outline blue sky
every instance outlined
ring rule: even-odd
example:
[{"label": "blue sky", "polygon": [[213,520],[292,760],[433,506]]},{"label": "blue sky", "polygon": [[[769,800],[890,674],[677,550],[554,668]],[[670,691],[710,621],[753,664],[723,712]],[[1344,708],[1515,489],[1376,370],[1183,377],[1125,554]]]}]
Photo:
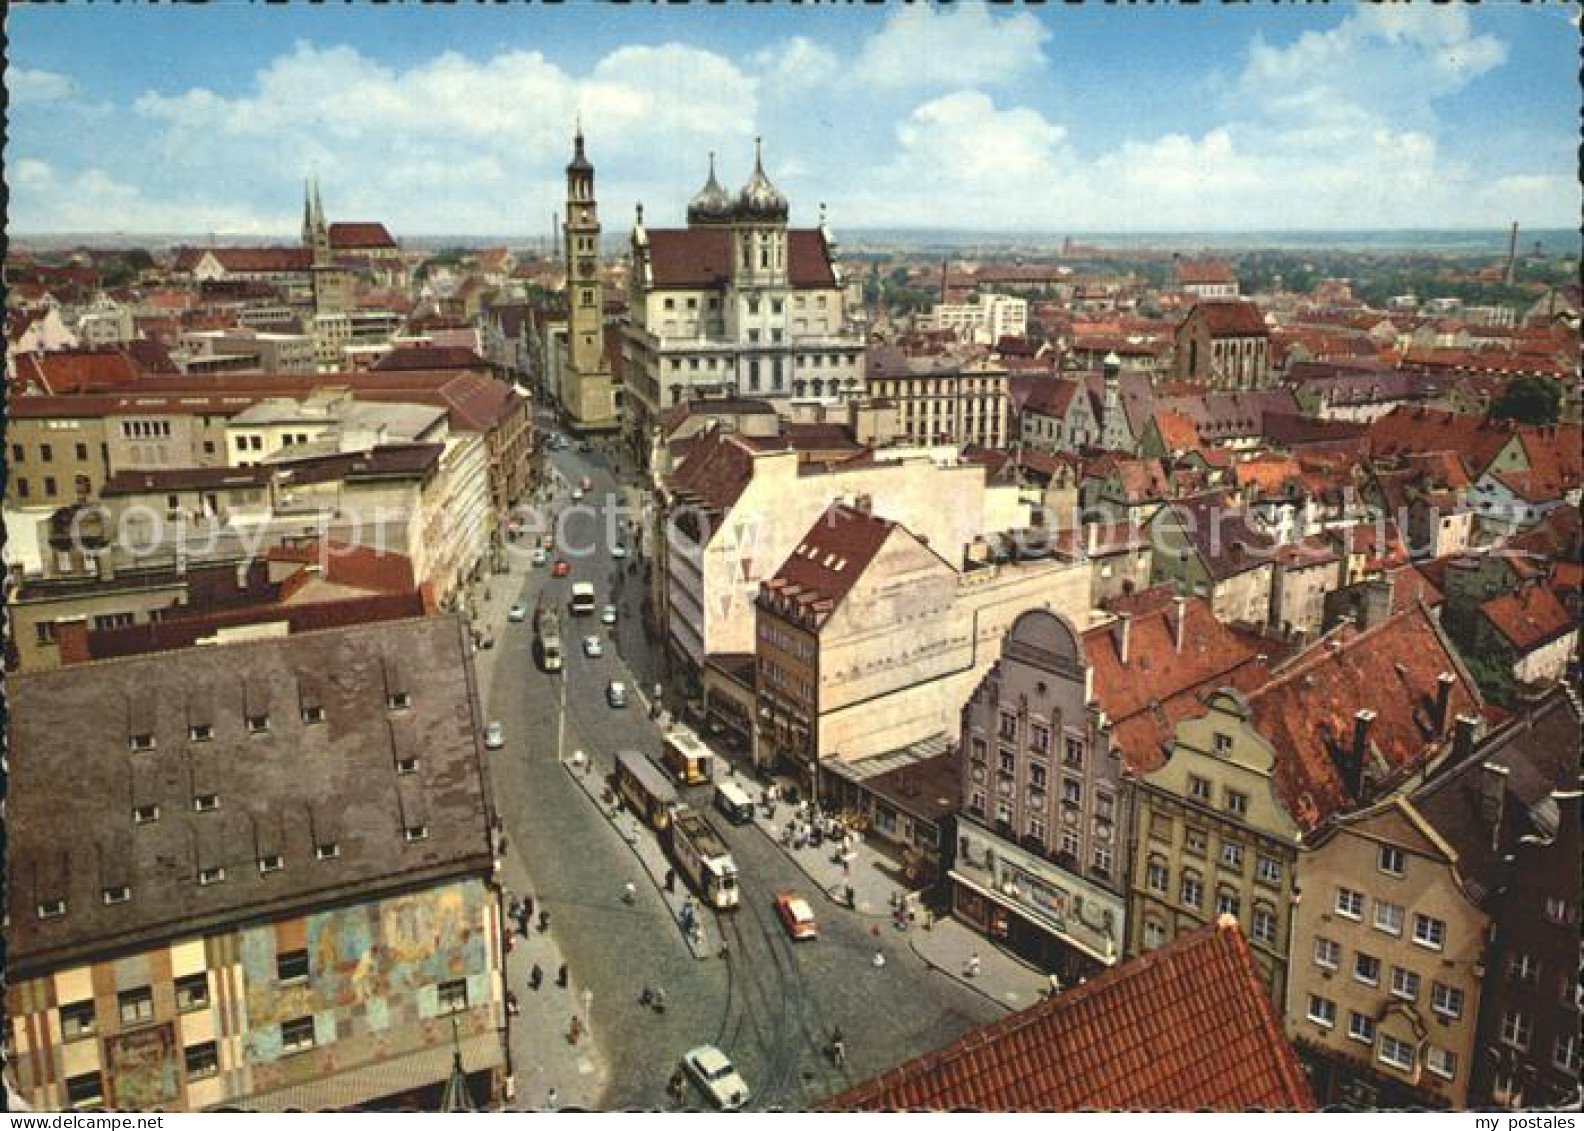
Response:
[{"label": "blue sky", "polygon": [[289,234],[299,222],[302,177],[317,173],[331,218],[383,219],[399,234],[543,234],[560,202],[573,119],[582,113],[607,229],[624,230],[641,200],[650,225],[677,224],[713,149],[728,188],[747,179],[756,135],[764,135],[767,172],[792,200],[794,222],[812,223],[823,200],[837,229],[884,226],[1039,232],[1308,229],[1576,226],[1577,31],[1567,6],[1084,7],[893,4],[880,7],[607,5],[578,0],[557,7],[397,8],[214,5],[206,8],[27,6],[8,10],[10,138],[5,155],[13,230]]}]

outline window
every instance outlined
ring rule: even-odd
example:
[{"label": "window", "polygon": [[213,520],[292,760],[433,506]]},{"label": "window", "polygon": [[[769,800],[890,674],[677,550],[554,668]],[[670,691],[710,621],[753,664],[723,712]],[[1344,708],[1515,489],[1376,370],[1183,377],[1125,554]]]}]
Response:
[{"label": "window", "polygon": [[310,725],[324,722],[325,714],[322,706],[307,706],[302,709],[301,714],[302,722]]},{"label": "window", "polygon": [[1235,816],[1243,816],[1248,812],[1248,795],[1228,789],[1225,794],[1226,809]]},{"label": "window", "polygon": [[1097,790],[1095,795],[1096,809],[1096,817],[1103,821],[1110,821],[1114,819],[1115,805],[1114,795],[1108,792]]},{"label": "window", "polygon": [[1335,940],[1317,936],[1314,947],[1314,961],[1316,965],[1325,969],[1334,970],[1338,968],[1342,946]]},{"label": "window", "polygon": [[154,1012],[152,991],[150,987],[143,987],[123,992],[118,995],[119,1014],[122,1026],[130,1026],[152,1021]]},{"label": "window", "polygon": [[28,481],[25,477],[20,477],[15,480],[17,493],[20,498],[28,498],[30,494],[30,489]]},{"label": "window", "polygon": [[338,842],[331,841],[316,843],[315,854],[317,860],[327,860],[339,857],[340,853]]},{"label": "window", "polygon": [[419,760],[415,757],[405,757],[397,760],[395,765],[398,775],[408,775],[417,773],[419,764]]},{"label": "window", "polygon": [[103,1090],[101,1073],[96,1071],[68,1078],[66,1082],[67,1099],[70,1106],[76,1108],[95,1106],[103,1102]]},{"label": "window", "polygon": [[269,729],[269,718],[267,714],[254,714],[246,717],[246,728],[249,734],[258,734],[267,733]]},{"label": "window", "polygon": [[1553,1050],[1553,1065],[1562,1072],[1576,1076],[1580,1069],[1580,1048],[1577,1032],[1564,1032],[1556,1038]]},{"label": "window", "polygon": [[1256,869],[1256,877],[1259,882],[1272,886],[1280,885],[1282,877],[1282,866],[1278,861],[1261,853],[1257,856]]},{"label": "window", "polygon": [[86,444],[82,443],[76,443],[74,447],[76,460],[83,461],[88,459],[88,449]]},{"label": "window", "polygon": [[1506,1044],[1520,1051],[1528,1051],[1532,1040],[1533,1032],[1532,1020],[1520,1012],[1514,1010],[1506,1013],[1502,1021],[1501,1040]]},{"label": "window", "polygon": [[63,1040],[71,1040],[91,1036],[96,1032],[96,1014],[93,1000],[86,1000],[62,1005],[59,1009]]},{"label": "window", "polygon": [[983,738],[973,737],[970,743],[970,756],[975,761],[982,762],[986,760],[987,756],[987,743]]},{"label": "window", "polygon": [[277,976],[280,981],[288,982],[306,979],[309,974],[309,956],[306,948],[279,953],[277,957]]},{"label": "window", "polygon": [[1082,739],[1071,736],[1065,738],[1063,762],[1069,767],[1082,769],[1084,760],[1084,743]]},{"label": "window", "polygon": [[258,863],[260,874],[268,874],[282,870],[283,866],[283,857],[278,854],[267,854],[259,858]]},{"label": "window", "polygon": [[102,901],[107,905],[115,905],[125,903],[130,900],[130,888],[124,884],[102,888]]},{"label": "window", "polygon": [[314,1021],[311,1015],[284,1021],[281,1026],[281,1047],[287,1053],[312,1049],[315,1045]]},{"label": "window", "polygon": [[1079,852],[1079,839],[1077,834],[1070,830],[1064,830],[1061,837],[1061,846],[1060,850],[1063,855],[1076,862]]},{"label": "window", "polygon": [[201,868],[198,874],[198,881],[201,886],[209,886],[225,881],[225,871],[223,867]]},{"label": "window", "polygon": [[38,904],[36,909],[38,918],[47,919],[63,916],[66,911],[66,901],[62,899],[44,900]]},{"label": "window", "polygon": [[440,983],[438,990],[438,1009],[441,1014],[464,1012],[468,1007],[467,984],[465,978]]},{"label": "window", "polygon": [[1166,938],[1165,929],[1161,924],[1153,920],[1147,920],[1144,925],[1143,940],[1143,946],[1145,950],[1152,950],[1164,945]]},{"label": "window", "polygon": [[1197,800],[1208,801],[1211,797],[1211,784],[1209,780],[1191,774],[1188,779],[1190,796]]},{"label": "window", "polygon": [[1415,1057],[1412,1045],[1389,1035],[1381,1034],[1377,1055],[1380,1062],[1404,1071],[1411,1071],[1414,1066]]},{"label": "window", "polygon": [[1432,1009],[1437,1013],[1452,1019],[1461,1017],[1463,1010],[1464,994],[1461,989],[1448,986],[1439,982],[1432,982]]},{"label": "window", "polygon": [[1378,986],[1381,968],[1381,960],[1377,957],[1361,951],[1356,953],[1354,967],[1354,978],[1361,983],[1372,986]]},{"label": "window", "polygon": [[1415,913],[1413,917],[1413,940],[1416,944],[1439,951],[1444,947],[1446,933],[1446,924],[1442,920],[1421,914]]},{"label": "window", "polygon": [[212,740],[213,734],[213,728],[211,724],[203,723],[189,725],[189,741],[199,742]]},{"label": "window", "polygon": [[1065,805],[1076,807],[1081,805],[1082,797],[1082,790],[1081,783],[1076,779],[1068,777],[1062,777],[1062,800]]},{"label": "window", "polygon": [[22,444],[13,443],[11,446],[12,459],[13,463],[20,463],[24,461],[25,450]]},{"label": "window", "polygon": [[1375,1040],[1375,1023],[1373,1019],[1356,1011],[1350,1012],[1348,1032],[1349,1038],[1366,1044],[1373,1045]]},{"label": "window", "polygon": [[409,694],[405,692],[398,692],[387,696],[387,708],[394,710],[404,710],[409,708],[411,704],[411,699]]},{"label": "window", "polygon": [[1216,901],[1216,915],[1228,915],[1237,916],[1240,912],[1240,898],[1233,890],[1223,888],[1218,890]]},{"label": "window", "polygon": [[1017,723],[1015,713],[1008,711],[1001,711],[999,718],[999,736],[1006,739],[1015,739],[1017,732]]},{"label": "window", "polygon": [[1038,790],[1045,790],[1047,782],[1047,774],[1046,767],[1040,763],[1030,763],[1029,770],[1029,784],[1031,788]]},{"label": "window", "polygon": [[1050,752],[1051,731],[1048,725],[1036,722],[1031,725],[1029,745],[1032,750],[1041,754]]},{"label": "window", "polygon": [[1429,1071],[1445,1079],[1451,1080],[1456,1076],[1457,1056],[1452,1052],[1430,1044],[1426,1051],[1426,1066]]},{"label": "window", "polygon": [[213,1040],[186,1047],[184,1054],[187,1073],[189,1080],[206,1078],[218,1074],[218,1058],[217,1043]]},{"label": "window", "polygon": [[1216,755],[1223,757],[1228,757],[1232,754],[1233,744],[1232,736],[1217,731],[1213,736],[1213,748]]},{"label": "window", "polygon": [[429,833],[426,825],[418,825],[406,826],[404,829],[404,836],[407,842],[415,842],[424,840],[428,838]]},{"label": "window", "polygon": [[57,481],[52,477],[46,476],[43,481],[43,487],[45,494],[53,496],[57,493]]},{"label": "window", "polygon": [[1027,835],[1038,841],[1042,846],[1045,842],[1046,836],[1046,830],[1044,818],[1036,814],[1030,814],[1027,820]]},{"label": "window", "polygon": [[1109,878],[1111,867],[1113,862],[1111,848],[1101,845],[1096,845],[1093,850],[1093,870],[1103,878]]},{"label": "window", "polygon": [[149,734],[134,734],[129,737],[129,748],[136,753],[154,749],[155,745],[154,735]]},{"label": "window", "polygon": [[1420,987],[1420,979],[1419,975],[1403,967],[1394,965],[1392,969],[1391,982],[1391,993],[1395,996],[1410,1001],[1416,1001]]},{"label": "window", "polygon": [[1185,834],[1184,850],[1188,853],[1202,858],[1206,855],[1207,845],[1207,836],[1203,830],[1192,828],[1188,828]]},{"label": "window", "polygon": [[1224,867],[1241,872],[1243,860],[1243,847],[1235,842],[1223,841],[1221,847],[1221,863]]},{"label": "window", "polygon": [[40,456],[42,461],[48,463],[53,461],[53,450],[51,444],[45,443],[40,445]]},{"label": "window", "polygon": [[214,811],[219,808],[218,794],[200,794],[193,797],[193,811],[202,812]]},{"label": "window", "polygon": [[1001,772],[1005,774],[1015,774],[1016,762],[1013,752],[1005,748],[999,749],[999,767]]},{"label": "window", "polygon": [[1380,872],[1393,876],[1400,877],[1404,875],[1405,867],[1405,855],[1402,849],[1391,845],[1379,845],[1377,867]]},{"label": "window", "polygon": [[1534,984],[1538,981],[1539,971],[1539,963],[1527,954],[1516,954],[1509,957],[1507,965],[1507,975],[1510,980],[1528,984]]},{"label": "window", "polygon": [[1169,887],[1169,870],[1165,863],[1158,858],[1152,857],[1147,866],[1146,881],[1149,889],[1157,893],[1165,893]]},{"label": "window", "polygon": [[1197,875],[1185,872],[1182,878],[1180,893],[1180,900],[1183,905],[1196,909],[1201,909],[1203,900],[1203,883]]},{"label": "window", "polygon": [[1335,1002],[1319,995],[1311,994],[1308,999],[1308,1008],[1307,1015],[1310,1020],[1326,1028],[1330,1028],[1334,1026],[1337,1014],[1337,1008]]},{"label": "window", "polygon": [[1356,920],[1361,919],[1364,908],[1364,897],[1363,893],[1350,889],[1339,887],[1338,889],[1335,909],[1338,914],[1348,918]]},{"label": "window", "polygon": [[1375,904],[1374,925],[1375,929],[1396,936],[1401,936],[1405,912],[1402,906],[1378,899]]},{"label": "window", "polygon": [[1545,913],[1548,920],[1559,925],[1566,925],[1571,917],[1571,909],[1569,903],[1564,899],[1556,897],[1547,897]]},{"label": "window", "polygon": [[175,978],[175,993],[178,1012],[186,1012],[206,1008],[209,1003],[209,986],[206,972]]}]

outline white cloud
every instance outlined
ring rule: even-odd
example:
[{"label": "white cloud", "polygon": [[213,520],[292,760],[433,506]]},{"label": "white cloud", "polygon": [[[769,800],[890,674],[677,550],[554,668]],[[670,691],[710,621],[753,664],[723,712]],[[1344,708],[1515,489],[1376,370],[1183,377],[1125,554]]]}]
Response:
[{"label": "white cloud", "polygon": [[211,232],[253,237],[292,229],[294,217],[262,215],[247,205],[212,205],[165,197],[150,198],[141,188],[115,179],[101,168],[90,168],[72,177],[60,177],[47,163],[29,158],[18,159],[12,179],[11,222],[17,230],[95,233],[126,232],[192,233]]},{"label": "white cloud", "polygon": [[1051,33],[1034,14],[1017,12],[997,18],[984,3],[967,3],[953,6],[909,5],[896,9],[883,27],[865,43],[854,68],[855,80],[879,88],[929,87],[933,88],[982,87],[1011,83],[1046,66],[1043,45]]},{"label": "white cloud", "polygon": [[783,42],[756,51],[750,59],[761,80],[761,87],[766,97],[798,97],[804,92],[824,87],[836,77],[839,67],[838,59],[833,52],[805,37],[795,36]]},{"label": "white cloud", "polygon": [[75,82],[68,77],[54,72],[18,67],[6,68],[4,83],[11,99],[18,104],[35,103],[44,103],[71,98],[76,92]]}]

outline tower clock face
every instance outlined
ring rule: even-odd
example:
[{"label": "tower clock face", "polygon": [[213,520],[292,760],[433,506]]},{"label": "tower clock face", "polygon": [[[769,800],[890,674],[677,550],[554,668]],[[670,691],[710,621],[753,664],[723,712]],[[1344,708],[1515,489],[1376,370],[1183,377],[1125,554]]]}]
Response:
[{"label": "tower clock face", "polygon": [[596,264],[594,259],[586,257],[579,260],[579,272],[585,275],[589,275],[594,273],[596,269]]}]

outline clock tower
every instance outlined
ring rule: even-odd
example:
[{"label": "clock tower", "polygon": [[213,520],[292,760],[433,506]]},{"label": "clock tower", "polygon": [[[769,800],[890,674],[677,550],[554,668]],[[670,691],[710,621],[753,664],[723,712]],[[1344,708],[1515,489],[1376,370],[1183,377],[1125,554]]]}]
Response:
[{"label": "clock tower", "polygon": [[594,184],[594,167],[586,156],[584,139],[580,126],[575,137],[574,156],[566,168],[567,198],[564,229],[568,306],[567,345],[560,399],[574,426],[586,430],[602,430],[618,427],[617,402],[612,375],[606,361],[602,285],[600,277],[599,246],[600,228]]}]

